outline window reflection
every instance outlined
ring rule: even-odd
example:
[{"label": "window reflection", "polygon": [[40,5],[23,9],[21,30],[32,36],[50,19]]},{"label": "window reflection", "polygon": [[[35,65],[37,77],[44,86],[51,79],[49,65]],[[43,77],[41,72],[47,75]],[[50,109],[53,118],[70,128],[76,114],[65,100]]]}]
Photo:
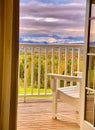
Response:
[{"label": "window reflection", "polygon": [[86,121],[90,122],[93,126],[94,124],[94,95],[93,91],[87,90],[86,91],[86,106],[85,110],[86,108],[85,113],[85,117]]},{"label": "window reflection", "polygon": [[91,20],[90,33],[90,38],[89,45],[91,46],[95,46],[95,20]]},{"label": "window reflection", "polygon": [[89,48],[89,53],[95,53],[95,46],[92,47],[91,45]]},{"label": "window reflection", "polygon": [[92,5],[91,9],[92,7],[91,11],[92,9],[91,13],[91,17],[94,17],[95,15],[95,0],[92,0]]},{"label": "window reflection", "polygon": [[89,59],[89,64],[88,73],[87,86],[90,88],[95,89],[95,56],[90,56]]}]

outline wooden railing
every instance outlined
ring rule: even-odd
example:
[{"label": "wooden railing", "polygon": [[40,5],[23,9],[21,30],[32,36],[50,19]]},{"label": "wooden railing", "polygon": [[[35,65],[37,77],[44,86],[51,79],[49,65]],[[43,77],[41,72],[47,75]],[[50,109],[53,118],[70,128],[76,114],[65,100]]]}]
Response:
[{"label": "wooden railing", "polygon": [[[82,71],[83,67],[83,58],[84,48],[84,44],[79,44],[60,44],[56,45],[47,44],[49,45],[41,44],[37,45],[31,44],[20,44],[19,51],[19,76],[18,74],[19,81],[19,85],[18,83],[19,89],[19,97],[22,96],[24,97],[24,102],[26,99],[26,97],[31,96],[31,97],[36,96],[50,96],[51,94],[50,83],[49,78],[47,74],[50,73],[66,74],[73,75],[75,71]],[[64,84],[66,84],[65,81]]]}]

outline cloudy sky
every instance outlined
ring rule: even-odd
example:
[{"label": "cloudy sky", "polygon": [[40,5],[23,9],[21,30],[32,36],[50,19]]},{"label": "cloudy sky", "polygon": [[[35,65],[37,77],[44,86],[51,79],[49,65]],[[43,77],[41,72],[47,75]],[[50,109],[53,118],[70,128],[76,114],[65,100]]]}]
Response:
[{"label": "cloudy sky", "polygon": [[85,11],[85,1],[87,0],[20,0],[20,41],[24,41],[41,42],[49,42],[47,43],[59,42],[63,43],[68,42],[80,42],[84,40],[84,29]]}]

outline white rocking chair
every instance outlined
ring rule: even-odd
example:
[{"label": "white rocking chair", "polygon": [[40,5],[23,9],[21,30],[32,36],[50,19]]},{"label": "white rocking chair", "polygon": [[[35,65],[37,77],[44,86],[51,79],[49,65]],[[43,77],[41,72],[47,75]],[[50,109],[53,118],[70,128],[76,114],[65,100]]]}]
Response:
[{"label": "white rocking chair", "polygon": [[[81,95],[82,80],[82,76],[73,76],[66,75],[54,74],[52,73],[47,75],[51,76],[50,77],[51,83],[51,87],[53,95],[53,104],[52,117],[55,119],[58,117],[57,108],[58,99],[60,99],[60,100],[69,104],[75,107],[76,107],[76,111],[78,111],[78,115],[79,115],[77,120],[73,119],[69,117],[71,120],[69,120],[77,123],[80,124],[80,101],[81,97],[80,93]],[[75,86],[63,87],[59,88],[57,84],[58,80],[60,81],[61,80],[73,82],[76,82],[76,85]],[[66,116],[60,115],[63,117],[65,118],[63,119],[68,119],[68,117]],[[80,74],[82,75],[82,73]]]}]

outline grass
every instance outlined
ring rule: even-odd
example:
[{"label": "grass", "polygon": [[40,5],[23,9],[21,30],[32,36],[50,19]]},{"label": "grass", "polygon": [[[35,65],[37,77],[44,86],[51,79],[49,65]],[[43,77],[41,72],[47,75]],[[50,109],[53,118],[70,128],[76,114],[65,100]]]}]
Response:
[{"label": "grass", "polygon": [[[32,98],[51,98],[51,96],[48,96],[44,95],[44,91],[44,89],[42,87],[40,90],[40,94],[43,94],[43,95],[38,95],[38,89],[39,88],[33,88],[33,93],[33,97],[32,95],[30,96],[27,95],[30,94],[31,94],[31,87],[29,85],[26,89],[26,91],[27,99]],[[25,87],[21,86],[19,88],[19,95],[22,94],[20,95],[24,95],[24,88]],[[51,89],[49,88],[47,88],[47,94],[50,94],[51,93]],[[18,97],[22,99],[23,97],[24,99],[24,96],[20,96],[22,97]],[[36,95],[38,96],[34,96],[34,95]]]},{"label": "grass", "polygon": [[[20,86],[19,90],[19,94],[24,94],[24,87],[22,86]],[[31,94],[31,87],[29,85],[26,89],[26,94]],[[38,92],[38,88],[33,88],[33,94],[37,94]],[[41,95],[42,94],[44,93],[44,89],[42,87],[40,90]],[[51,93],[51,89],[49,88],[47,88],[47,93]]]}]

